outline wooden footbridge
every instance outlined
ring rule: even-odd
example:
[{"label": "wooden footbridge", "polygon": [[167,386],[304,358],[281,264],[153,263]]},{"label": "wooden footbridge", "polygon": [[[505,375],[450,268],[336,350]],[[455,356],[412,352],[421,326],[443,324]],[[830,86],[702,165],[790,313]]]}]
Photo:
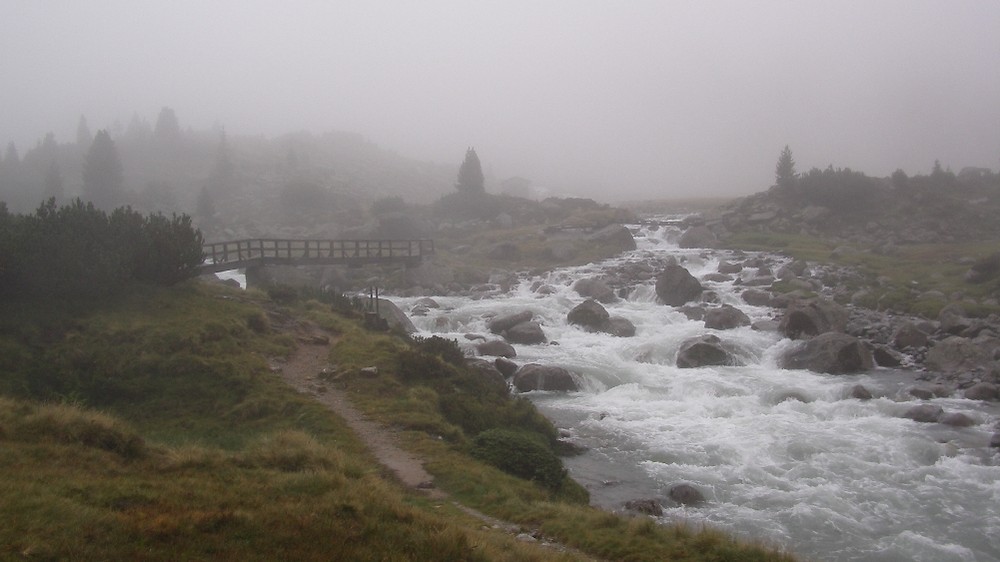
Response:
[{"label": "wooden footbridge", "polygon": [[296,239],[249,239],[207,244],[203,246],[204,263],[201,267],[201,273],[214,273],[228,270],[265,265],[340,265],[359,266],[369,264],[401,264],[407,266],[418,265],[425,257],[434,254],[434,241],[429,239],[409,240],[318,240]]}]

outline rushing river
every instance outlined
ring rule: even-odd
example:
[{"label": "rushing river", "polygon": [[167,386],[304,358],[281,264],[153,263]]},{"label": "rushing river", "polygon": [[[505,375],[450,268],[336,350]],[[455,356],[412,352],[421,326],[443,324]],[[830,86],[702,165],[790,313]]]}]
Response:
[{"label": "rushing river", "polygon": [[[531,309],[553,345],[517,346],[516,363],[556,364],[581,375],[583,391],[568,393],[528,392],[538,407],[588,452],[564,460],[573,477],[589,488],[594,504],[616,510],[629,499],[658,498],[665,505],[663,520],[712,525],[737,535],[781,547],[811,560],[1000,560],[1000,455],[987,445],[999,412],[996,407],[954,396],[931,401],[949,411],[963,412],[982,423],[967,429],[919,423],[900,417],[915,401],[904,390],[913,384],[913,374],[879,369],[863,375],[835,376],[776,368],[778,355],[794,343],[774,333],[742,328],[715,333],[738,346],[745,367],[676,368],[674,361],[681,341],[708,332],[701,321],[691,321],[671,307],[657,303],[652,279],[633,288],[625,298],[605,307],[636,325],[634,338],[587,332],[566,322],[567,313],[584,299],[571,289],[572,282],[630,262],[654,262],[672,254],[697,277],[717,270],[720,259],[733,258],[724,252],[678,249],[670,228],[635,230],[638,250],[598,264],[557,270],[536,278],[524,276],[510,291],[483,299],[435,297],[442,307],[412,320],[424,335],[437,335],[468,343],[465,334],[487,334],[488,317]],[[724,302],[739,307],[755,321],[775,316],[773,309],[745,305],[732,282],[703,283]],[[696,486],[708,499],[701,507],[674,506],[666,497],[669,489],[680,482]],[[860,382],[877,397],[868,401],[845,398],[848,388]],[[540,282],[556,288],[550,295],[531,291]],[[393,298],[407,312],[416,298]]]}]

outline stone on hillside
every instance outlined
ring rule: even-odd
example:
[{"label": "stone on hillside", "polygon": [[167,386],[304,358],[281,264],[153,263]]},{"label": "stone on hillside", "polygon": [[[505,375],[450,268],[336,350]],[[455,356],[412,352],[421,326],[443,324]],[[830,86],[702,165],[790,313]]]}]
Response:
[{"label": "stone on hillside", "polygon": [[928,342],[928,337],[927,333],[920,329],[918,324],[914,322],[906,322],[897,329],[893,336],[893,345],[898,349],[904,349],[908,348],[917,349],[926,346]]},{"label": "stone on hillside", "polygon": [[529,321],[533,318],[533,313],[529,309],[512,314],[495,317],[488,323],[488,327],[491,332],[495,334],[500,334],[506,330],[518,324]]},{"label": "stone on hillside", "polygon": [[513,343],[529,345],[544,343],[547,341],[539,322],[529,321],[518,324],[506,330],[502,334],[506,340]]},{"label": "stone on hillside", "polygon": [[871,352],[865,343],[852,336],[836,332],[826,332],[806,341],[797,348],[790,351],[781,358],[781,367],[789,369],[805,369],[820,373],[835,374],[846,374],[863,372],[872,369],[874,365]]},{"label": "stone on hillside", "polygon": [[714,233],[706,226],[695,226],[688,229],[682,234],[678,243],[679,247],[684,248],[715,248],[718,244],[718,239]]},{"label": "stone on hillside", "polygon": [[573,290],[585,298],[591,298],[605,304],[614,303],[617,299],[613,290],[603,280],[596,278],[585,278],[577,281],[573,284]]},{"label": "stone on hillside", "polygon": [[953,303],[943,307],[939,313],[938,320],[940,324],[940,330],[947,333],[956,335],[961,333],[970,328],[973,323],[971,319],[967,318],[964,307],[958,303]]},{"label": "stone on hillside", "polygon": [[509,358],[516,357],[516,351],[508,342],[501,340],[494,340],[492,341],[483,342],[476,345],[476,351],[481,355],[485,355]]},{"label": "stone on hillside", "polygon": [[567,315],[567,321],[572,324],[581,326],[590,331],[603,331],[609,320],[610,315],[604,307],[595,300],[591,298],[573,308]]},{"label": "stone on hillside", "polygon": [[947,373],[953,373],[971,369],[985,365],[992,360],[992,354],[988,351],[988,347],[974,340],[957,336],[951,336],[943,340],[935,343],[928,352],[925,361],[926,366],[930,369]]},{"label": "stone on hillside", "polygon": [[964,391],[964,397],[971,400],[995,401],[1000,400],[1000,388],[995,384],[984,382],[980,382],[970,387]]},{"label": "stone on hillside", "polygon": [[681,306],[688,302],[693,301],[699,298],[703,290],[702,284],[681,265],[669,265],[656,277],[655,291],[660,300],[665,304],[672,306]]},{"label": "stone on hillside", "polygon": [[941,418],[944,412],[941,407],[930,404],[922,404],[909,408],[902,416],[920,423],[935,423]]},{"label": "stone on hillside", "polygon": [[691,485],[687,484],[679,484],[671,488],[668,494],[672,500],[682,505],[691,506],[699,505],[705,502],[704,496],[698,489]]},{"label": "stone on hillside", "polygon": [[797,300],[790,302],[780,323],[779,330],[782,334],[791,339],[800,339],[829,332],[842,332],[846,327],[848,319],[848,312],[844,307],[830,300],[817,298],[805,300]]},{"label": "stone on hillside", "polygon": [[987,282],[1000,276],[1000,252],[996,252],[975,262],[965,276],[965,281],[969,283],[978,284]]},{"label": "stone on hillside", "polygon": [[682,343],[678,351],[676,363],[677,368],[695,368],[705,366],[721,366],[734,365],[738,363],[729,351],[724,348],[722,342],[717,336],[709,334],[687,339]]},{"label": "stone on hillside", "polygon": [[579,387],[572,373],[562,367],[533,364],[522,365],[514,375],[513,384],[519,391],[524,392],[535,390],[562,391],[578,391]]},{"label": "stone on hillside", "polygon": [[727,304],[725,304],[720,307],[706,310],[704,319],[705,327],[711,329],[725,330],[750,325],[751,321],[747,315],[739,309]]}]

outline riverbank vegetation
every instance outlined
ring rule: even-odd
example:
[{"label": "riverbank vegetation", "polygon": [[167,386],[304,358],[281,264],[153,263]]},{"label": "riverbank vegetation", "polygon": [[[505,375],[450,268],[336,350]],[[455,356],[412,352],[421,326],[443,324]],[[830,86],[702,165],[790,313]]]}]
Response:
[{"label": "riverbank vegetation", "polygon": [[[484,451],[512,445],[475,437],[501,426],[528,436],[537,453],[547,458],[554,430],[528,403],[502,396],[498,388],[476,384],[457,363],[449,342],[412,342],[400,335],[368,332],[352,311],[316,300],[289,300],[278,306],[263,293],[189,281],[167,288],[138,285],[118,299],[70,311],[65,307],[6,302],[0,321],[0,468],[0,557],[31,559],[246,559],[556,560],[592,557],[621,560],[760,560],[784,558],[771,550],[739,543],[717,532],[656,525],[650,519],[621,517],[585,506],[586,492],[558,471],[524,478],[499,470]],[[341,419],[283,383],[271,369],[294,350],[296,326],[317,325],[332,333],[331,369],[319,383],[336,386],[370,417],[398,430],[402,443],[424,457],[438,487],[462,503],[578,550],[563,551],[517,540],[507,531],[486,526],[454,504],[401,488],[387,476]],[[376,377],[362,372],[361,368],[378,366]]]}]

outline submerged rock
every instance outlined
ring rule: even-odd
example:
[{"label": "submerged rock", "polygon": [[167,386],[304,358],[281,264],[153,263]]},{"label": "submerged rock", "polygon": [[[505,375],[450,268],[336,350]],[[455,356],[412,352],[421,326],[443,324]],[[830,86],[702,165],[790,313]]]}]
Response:
[{"label": "submerged rock", "polygon": [[721,339],[711,333],[693,338],[684,341],[679,348],[676,363],[678,368],[695,368],[705,366],[719,366],[734,365],[738,363],[728,350],[724,348]]},{"label": "submerged rock", "polygon": [[579,387],[572,373],[561,367],[531,363],[520,367],[514,376],[513,384],[519,391],[524,392],[535,390],[562,391],[578,391]]},{"label": "submerged rock", "polygon": [[938,421],[944,413],[941,407],[930,404],[922,404],[909,408],[902,416],[920,423],[933,423]]},{"label": "submerged rock", "polygon": [[691,506],[699,505],[705,503],[705,496],[696,488],[689,484],[679,484],[671,488],[668,495],[674,501],[682,505]]},{"label": "submerged rock", "polygon": [[742,310],[727,304],[725,304],[720,307],[708,309],[705,313],[704,319],[705,327],[711,329],[725,330],[750,325],[750,319]]},{"label": "submerged rock", "polygon": [[835,332],[827,332],[805,342],[799,347],[788,352],[781,360],[781,367],[788,369],[805,369],[820,373],[837,374],[846,374],[863,372],[872,369],[874,365],[871,351],[866,344],[857,338],[849,335]]}]

